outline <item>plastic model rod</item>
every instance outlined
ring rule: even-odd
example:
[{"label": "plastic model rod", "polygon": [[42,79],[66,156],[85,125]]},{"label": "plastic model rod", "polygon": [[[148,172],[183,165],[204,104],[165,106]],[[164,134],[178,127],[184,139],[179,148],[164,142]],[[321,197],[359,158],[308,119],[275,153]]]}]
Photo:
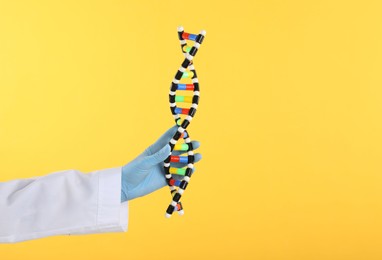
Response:
[{"label": "plastic model rod", "polygon": [[[168,158],[164,161],[164,167],[166,180],[172,196],[172,200],[166,211],[166,217],[169,218],[175,210],[181,215],[185,214],[180,200],[189,183],[194,167],[194,156],[193,149],[190,137],[186,129],[189,125],[195,114],[199,103],[199,84],[193,60],[205,37],[206,31],[202,30],[199,34],[192,34],[184,32],[183,26],[178,28],[178,35],[182,51],[185,57],[172,82],[169,95],[170,108],[178,128],[176,132],[170,141],[171,153]],[[189,96],[176,95],[176,90],[187,91],[192,91],[193,95]],[[188,165],[184,168],[179,168],[171,167],[173,163],[183,163]],[[187,152],[187,156],[178,156],[172,155],[173,151],[180,151],[183,153]],[[177,103],[189,104],[189,108],[178,107]],[[172,174],[183,175],[182,180],[175,179]],[[194,41],[193,47],[188,46],[186,40]],[[185,80],[192,81],[188,84],[180,81]],[[184,139],[184,143],[179,143],[180,139]],[[182,120],[181,114],[185,118]]]}]

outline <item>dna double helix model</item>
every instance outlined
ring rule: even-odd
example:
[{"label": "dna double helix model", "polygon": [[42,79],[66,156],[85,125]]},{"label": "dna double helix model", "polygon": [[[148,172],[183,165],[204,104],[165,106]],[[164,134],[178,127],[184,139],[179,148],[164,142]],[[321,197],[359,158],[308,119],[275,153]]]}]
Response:
[{"label": "dna double helix model", "polygon": [[[165,177],[172,196],[172,200],[166,211],[166,217],[169,218],[175,210],[181,215],[185,214],[180,200],[189,183],[194,167],[194,156],[193,149],[190,137],[186,129],[189,125],[195,114],[199,103],[199,84],[195,68],[193,63],[193,59],[201,45],[207,32],[203,30],[198,34],[192,34],[184,32],[183,26],[178,27],[178,35],[182,51],[185,57],[172,82],[169,95],[170,108],[176,123],[178,127],[177,131],[169,142],[171,149],[171,153],[164,162]],[[179,168],[171,167],[173,163],[183,163],[188,165],[184,168]],[[186,91],[192,91],[192,96],[176,95],[177,91],[181,91],[186,94]],[[187,152],[187,156],[178,156],[172,155],[174,151],[179,151],[183,153]],[[189,108],[178,107],[176,103],[190,104]],[[174,178],[172,174],[176,174],[184,177],[180,180]],[[195,42],[192,47],[187,44],[187,40]],[[183,143],[180,143],[180,139],[183,139]],[[187,80],[192,82],[182,82]]]}]

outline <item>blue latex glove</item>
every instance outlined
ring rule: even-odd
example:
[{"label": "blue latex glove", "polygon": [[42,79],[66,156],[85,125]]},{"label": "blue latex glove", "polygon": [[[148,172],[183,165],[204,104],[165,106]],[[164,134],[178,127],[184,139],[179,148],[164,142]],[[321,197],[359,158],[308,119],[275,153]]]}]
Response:
[{"label": "blue latex glove", "polygon": [[[149,147],[139,156],[129,163],[122,167],[122,185],[121,200],[122,202],[146,195],[167,185],[164,173],[163,162],[169,155],[171,150],[168,144],[171,139],[177,130],[178,126],[174,126],[165,133],[153,144]],[[178,168],[186,167],[186,164],[182,163],[173,163],[172,166]],[[201,144],[197,141],[192,141],[193,149],[197,149]],[[201,154],[197,153],[195,156],[195,163],[201,160]],[[179,155],[182,153],[174,150],[172,155]],[[182,176],[173,175],[175,179],[181,179],[184,177]]]}]

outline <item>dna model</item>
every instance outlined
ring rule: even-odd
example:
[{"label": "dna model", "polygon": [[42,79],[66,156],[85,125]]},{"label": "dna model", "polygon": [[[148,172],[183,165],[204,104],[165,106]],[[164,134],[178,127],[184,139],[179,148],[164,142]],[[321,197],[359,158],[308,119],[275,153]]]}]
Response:
[{"label": "dna model", "polygon": [[[180,200],[189,183],[194,167],[194,156],[193,149],[190,137],[186,129],[189,125],[195,114],[199,103],[199,84],[195,68],[194,69],[193,59],[201,45],[206,34],[206,30],[202,30],[198,35],[184,32],[183,26],[178,27],[178,35],[180,42],[181,48],[185,58],[175,76],[172,82],[169,95],[170,108],[176,123],[178,127],[177,131],[169,142],[171,148],[171,152],[164,162],[164,168],[166,180],[172,196],[172,200],[166,211],[166,217],[169,218],[175,210],[181,215],[185,214]],[[193,91],[193,96],[176,95],[176,91]],[[171,163],[184,163],[188,166],[184,168],[173,168]],[[177,102],[191,104],[189,108],[182,108],[177,106]],[[173,151],[179,151],[183,153],[187,152],[187,156],[178,156],[172,155]],[[172,174],[176,174],[183,177],[181,180],[175,179]],[[186,40],[194,41],[193,47],[188,46]],[[191,78],[191,83],[180,82],[182,79],[190,81]],[[178,142],[183,139],[183,143]]]}]

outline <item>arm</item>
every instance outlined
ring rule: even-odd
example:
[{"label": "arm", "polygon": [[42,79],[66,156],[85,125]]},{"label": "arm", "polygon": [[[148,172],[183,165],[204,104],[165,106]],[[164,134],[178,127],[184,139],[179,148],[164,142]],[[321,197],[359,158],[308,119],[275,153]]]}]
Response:
[{"label": "arm", "polygon": [[[7,243],[16,242],[55,235],[100,233],[105,232],[119,232],[127,230],[128,201],[148,194],[165,186],[166,182],[164,177],[163,162],[168,156],[170,149],[168,143],[178,127],[174,126],[170,129],[140,155],[125,166],[96,171],[86,174],[73,170],[56,172],[46,176],[0,183],[0,243]],[[176,163],[172,166],[179,168],[186,167],[183,163]],[[196,149],[201,145],[196,141],[192,141],[193,148]],[[195,163],[201,159],[201,154],[195,154]]]},{"label": "arm", "polygon": [[75,170],[60,171],[46,176],[22,180],[17,180],[0,183],[0,242],[6,243],[22,241],[55,235],[112,232],[127,231],[127,215],[128,207],[127,202],[121,204],[121,167],[117,167],[84,174]]}]

